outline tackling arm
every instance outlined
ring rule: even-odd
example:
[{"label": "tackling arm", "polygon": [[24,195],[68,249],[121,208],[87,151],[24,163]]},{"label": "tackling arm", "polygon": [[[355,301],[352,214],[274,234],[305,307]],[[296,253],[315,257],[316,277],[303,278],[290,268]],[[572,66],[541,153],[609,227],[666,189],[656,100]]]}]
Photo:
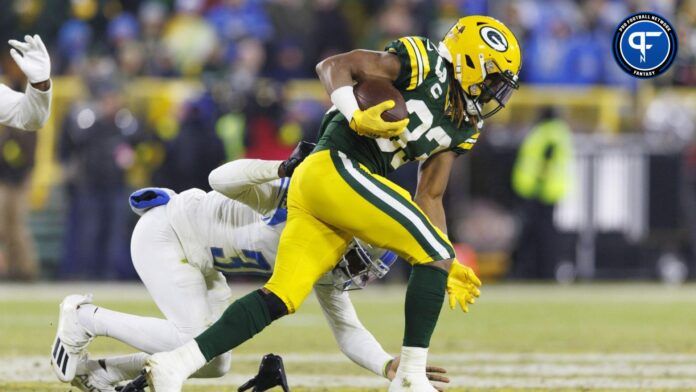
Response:
[{"label": "tackling arm", "polygon": [[261,214],[265,215],[277,207],[277,199],[279,195],[279,188],[285,182],[279,181],[273,181],[280,178],[278,171],[282,161],[267,161],[255,159],[239,159],[227,163],[213,170],[209,176],[209,185],[216,191],[234,200],[242,202]]},{"label": "tackling arm", "polygon": [[347,357],[360,366],[386,378],[385,369],[393,357],[387,353],[368,330],[361,323],[347,292],[337,290],[331,284],[316,284],[315,293],[336,340],[341,350]]}]

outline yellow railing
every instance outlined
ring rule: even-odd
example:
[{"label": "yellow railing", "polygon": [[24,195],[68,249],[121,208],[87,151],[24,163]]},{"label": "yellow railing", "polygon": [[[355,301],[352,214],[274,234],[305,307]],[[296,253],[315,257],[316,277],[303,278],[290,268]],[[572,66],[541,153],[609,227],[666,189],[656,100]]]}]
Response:
[{"label": "yellow railing", "polygon": [[634,112],[635,101],[628,90],[616,88],[598,87],[576,87],[554,86],[544,87],[523,85],[513,97],[507,108],[494,117],[491,122],[504,124],[519,121],[525,122],[532,121],[538,109],[547,106],[553,106],[565,109],[564,115],[570,118],[571,122],[587,131],[613,134],[620,133],[623,116]]}]

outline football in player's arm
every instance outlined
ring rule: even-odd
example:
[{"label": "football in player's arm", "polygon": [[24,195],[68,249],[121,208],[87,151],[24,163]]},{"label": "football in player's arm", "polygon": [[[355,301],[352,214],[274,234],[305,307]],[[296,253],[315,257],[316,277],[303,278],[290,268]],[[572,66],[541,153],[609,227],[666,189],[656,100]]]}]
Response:
[{"label": "football in player's arm", "polygon": [[29,83],[24,93],[15,91],[0,83],[0,125],[25,130],[36,130],[44,126],[49,116],[52,91],[50,76],[50,59],[44,43],[38,35],[31,36],[27,35],[24,41],[10,40],[9,44],[14,48],[9,52],[17,65],[27,77]]}]

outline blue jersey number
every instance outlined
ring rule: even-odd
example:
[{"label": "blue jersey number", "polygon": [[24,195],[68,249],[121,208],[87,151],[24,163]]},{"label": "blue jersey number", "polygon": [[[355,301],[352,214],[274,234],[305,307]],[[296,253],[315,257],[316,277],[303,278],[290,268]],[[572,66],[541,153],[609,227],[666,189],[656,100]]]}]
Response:
[{"label": "blue jersey number", "polygon": [[266,275],[272,272],[271,266],[270,265],[261,252],[250,250],[242,250],[242,257],[225,257],[224,253],[222,248],[211,247],[211,252],[214,259],[214,268],[224,273],[243,273],[262,274]]}]

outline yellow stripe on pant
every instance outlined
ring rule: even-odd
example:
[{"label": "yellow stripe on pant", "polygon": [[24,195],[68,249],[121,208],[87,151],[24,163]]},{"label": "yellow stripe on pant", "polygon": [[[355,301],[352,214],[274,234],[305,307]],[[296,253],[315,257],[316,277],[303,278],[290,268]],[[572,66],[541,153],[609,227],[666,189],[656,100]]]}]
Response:
[{"label": "yellow stripe on pant", "polygon": [[454,257],[454,252],[448,238],[433,225],[413,201],[407,191],[383,177],[371,173],[348,158],[341,152],[325,150],[310,155],[293,174],[288,195],[288,220],[281,236],[273,274],[265,287],[284,301],[290,313],[295,312],[310,292],[315,282],[334,267],[351,239],[357,237],[375,246],[393,251],[413,264],[420,264]]}]

